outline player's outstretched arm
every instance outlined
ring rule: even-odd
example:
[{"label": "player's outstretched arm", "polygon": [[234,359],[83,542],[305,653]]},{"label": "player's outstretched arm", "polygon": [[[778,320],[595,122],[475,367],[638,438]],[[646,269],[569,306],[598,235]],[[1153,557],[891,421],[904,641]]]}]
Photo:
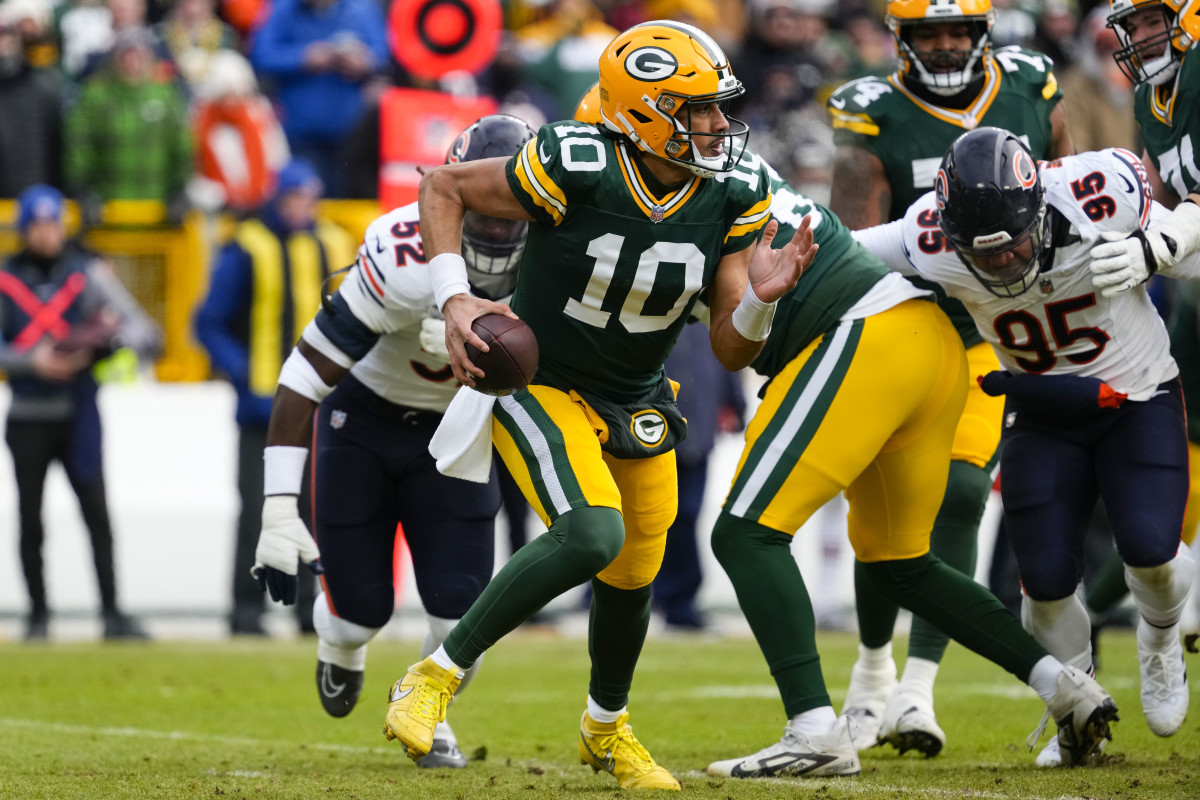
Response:
[{"label": "player's outstretched arm", "polygon": [[776,303],[796,285],[803,271],[815,258],[818,247],[814,242],[810,224],[810,217],[806,216],[792,238],[783,248],[775,249],[772,245],[779,225],[774,219],[769,222],[758,245],[726,256],[720,262],[714,282],[710,335],[714,353],[725,368],[732,371],[748,366],[759,353],[770,331]]},{"label": "player's outstretched arm", "polygon": [[471,364],[466,355],[465,346],[467,342],[486,353],[488,347],[470,328],[474,319],[490,312],[517,318],[509,306],[475,297],[471,294],[464,261],[461,256],[463,219],[468,210],[505,219],[533,220],[509,187],[505,173],[506,158],[492,158],[438,167],[423,175],[419,190],[420,225],[434,289],[435,300],[446,321],[446,347],[455,377],[460,383],[473,387],[483,372]]},{"label": "player's outstretched arm", "polygon": [[875,155],[864,148],[848,145],[841,145],[836,149],[831,187],[830,209],[852,231],[888,222],[892,199],[890,185],[882,161]]},{"label": "player's outstretched arm", "polygon": [[1139,284],[1158,271],[1169,273],[1186,260],[1200,252],[1200,196],[1192,193],[1171,212],[1144,231],[1139,228],[1129,234],[1108,232],[1104,233],[1105,243],[1091,248],[1089,268],[1093,275],[1093,283],[1106,296],[1114,296]]},{"label": "player's outstretched arm", "polygon": [[318,404],[349,370],[337,364],[314,348],[302,338],[285,364],[273,402],[264,455],[264,501],[261,529],[252,573],[271,599],[287,605],[295,604],[298,592],[298,564],[303,563],[316,574],[322,572],[319,550],[313,537],[300,518],[297,504],[303,481],[313,414]]}]

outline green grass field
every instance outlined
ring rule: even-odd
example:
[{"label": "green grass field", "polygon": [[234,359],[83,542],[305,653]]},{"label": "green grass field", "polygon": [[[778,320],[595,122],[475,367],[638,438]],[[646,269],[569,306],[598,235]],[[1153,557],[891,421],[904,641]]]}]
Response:
[{"label": "green grass field", "polygon": [[[576,762],[576,738],[587,686],[586,642],[516,633],[491,650],[479,678],[448,716],[472,762],[466,770],[420,770],[380,733],[387,688],[417,656],[417,642],[381,641],[371,646],[364,697],[349,718],[327,718],[315,697],[315,640],[165,642],[142,645],[56,644],[41,646],[0,643],[0,797],[27,800],[42,798],[351,798],[358,800],[409,798],[619,798],[634,795]],[[1122,709],[1106,764],[1092,769],[1036,770],[1023,740],[1037,724],[1043,707],[1031,690],[976,656],[952,644],[938,681],[937,712],[950,741],[940,757],[930,760],[879,748],[864,753],[862,776],[842,779],[743,781],[709,778],[703,771],[709,761],[753,752],[779,737],[784,720],[776,692],[753,640],[653,639],[644,648],[631,706],[633,728],[658,760],[680,778],[686,796],[718,800],[878,798],[1090,798],[1182,800],[1200,799],[1200,705],[1193,689],[1193,712],[1178,735],[1165,740],[1152,736],[1140,715],[1134,638],[1128,631],[1104,633],[1101,680]],[[849,634],[821,634],[823,662],[835,706],[840,708],[857,642]],[[1200,656],[1189,656],[1192,675],[1200,674]]]}]

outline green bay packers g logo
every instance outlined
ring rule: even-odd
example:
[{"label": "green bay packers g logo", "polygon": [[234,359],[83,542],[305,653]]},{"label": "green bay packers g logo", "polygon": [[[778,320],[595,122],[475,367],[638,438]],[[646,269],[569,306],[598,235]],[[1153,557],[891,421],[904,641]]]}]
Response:
[{"label": "green bay packers g logo", "polygon": [[640,443],[648,448],[653,448],[663,442],[668,430],[668,424],[664,417],[657,410],[649,409],[632,414],[630,428],[634,436]]},{"label": "green bay packers g logo", "polygon": [[657,82],[670,77],[676,73],[679,65],[675,56],[663,48],[649,46],[635,49],[627,56],[624,63],[627,73],[635,79],[644,82]]}]

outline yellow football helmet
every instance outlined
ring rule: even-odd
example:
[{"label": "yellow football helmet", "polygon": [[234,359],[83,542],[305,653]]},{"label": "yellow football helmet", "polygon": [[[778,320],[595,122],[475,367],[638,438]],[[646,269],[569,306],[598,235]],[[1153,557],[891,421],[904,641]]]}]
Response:
[{"label": "yellow football helmet", "polygon": [[[1107,23],[1117,35],[1123,47],[1112,55],[1123,73],[1135,84],[1144,82],[1160,86],[1174,77],[1183,54],[1196,42],[1200,40],[1200,0],[1110,0],[1110,11]],[[1131,16],[1155,8],[1162,16],[1164,25],[1162,32],[1132,42],[1124,24]]]},{"label": "yellow football helmet", "polygon": [[[903,61],[902,72],[914,76],[928,90],[941,96],[951,96],[960,92],[982,73],[981,61],[990,48],[989,35],[995,20],[995,13],[990,0],[893,0],[887,4],[885,22],[895,38],[899,55]],[[961,23],[968,24],[972,44],[969,50],[943,52],[921,55],[912,47],[912,33],[915,27],[922,24]]]},{"label": "yellow football helmet", "polygon": [[574,120],[590,124],[597,125],[601,124],[600,111],[600,92],[598,81],[588,89],[580,99],[573,115]]},{"label": "yellow football helmet", "polygon": [[[665,20],[642,23],[614,37],[599,60],[600,120],[605,129],[625,136],[642,150],[681,165],[703,178],[735,168],[750,130],[744,122],[728,117],[729,129],[718,133],[691,130],[690,104],[722,103],[745,92],[741,82],[734,77],[724,52],[711,37],[691,25]],[[718,156],[704,156],[692,143],[692,134],[726,139]]]}]

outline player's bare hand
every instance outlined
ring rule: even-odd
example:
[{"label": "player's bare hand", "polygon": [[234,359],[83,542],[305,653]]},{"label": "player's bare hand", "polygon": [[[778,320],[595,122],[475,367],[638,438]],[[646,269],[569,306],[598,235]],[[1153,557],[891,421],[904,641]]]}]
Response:
[{"label": "player's bare hand", "polygon": [[476,297],[466,293],[460,293],[448,298],[442,309],[445,320],[446,346],[455,378],[461,383],[474,388],[476,378],[483,378],[484,372],[473,365],[466,355],[465,344],[469,342],[480,351],[487,352],[489,348],[472,329],[473,320],[483,315],[495,313],[517,319],[510,306]]},{"label": "player's bare hand", "polygon": [[776,302],[795,286],[803,272],[812,262],[816,255],[819,246],[814,242],[810,217],[806,215],[790,241],[782,249],[773,248],[773,241],[778,230],[778,223],[773,219],[769,222],[749,266],[749,279],[755,295],[764,303]]},{"label": "player's bare hand", "polygon": [[60,349],[50,340],[44,339],[34,346],[30,352],[32,370],[41,378],[50,381],[67,381],[73,378],[91,363],[91,351],[87,349],[67,350]]}]

